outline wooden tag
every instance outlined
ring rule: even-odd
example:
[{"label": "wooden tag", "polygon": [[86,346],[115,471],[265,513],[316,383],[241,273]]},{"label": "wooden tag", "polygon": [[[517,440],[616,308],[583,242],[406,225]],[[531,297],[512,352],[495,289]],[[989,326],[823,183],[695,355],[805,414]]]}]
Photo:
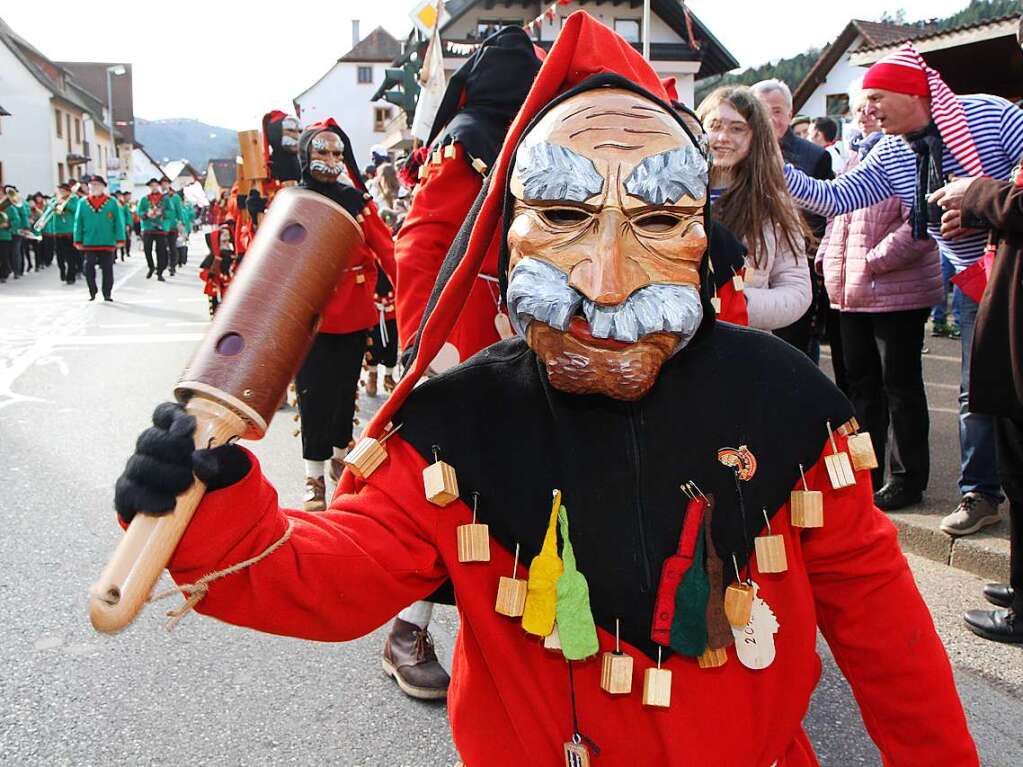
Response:
[{"label": "wooden tag", "polygon": [[459,494],[456,474],[452,466],[437,458],[438,452],[436,448],[434,450],[435,462],[423,470],[424,488],[426,499],[436,505],[443,507],[448,505],[458,498]]},{"label": "wooden tag", "polygon": [[666,669],[656,668],[648,668],[644,674],[644,683],[642,701],[643,705],[655,707],[670,707],[671,697],[672,671]]},{"label": "wooden tag", "polygon": [[873,470],[879,466],[870,435],[866,432],[861,432],[848,437],[847,446],[854,470]]},{"label": "wooden tag", "polygon": [[552,632],[544,638],[543,646],[546,650],[558,652],[562,650],[557,626],[555,622]]},{"label": "wooden tag", "polygon": [[426,162],[419,167],[418,174],[418,179],[422,180],[426,178],[428,174],[428,168]]},{"label": "wooden tag", "polygon": [[528,584],[525,580],[500,576],[495,611],[500,614],[509,617],[521,617],[524,611]]},{"label": "wooden tag", "polygon": [[742,275],[736,272],[732,279],[733,287],[736,292],[740,292],[744,290],[744,280]]},{"label": "wooden tag", "polygon": [[793,526],[804,528],[816,528],[823,527],[823,495],[821,491],[792,491],[790,495],[790,519]]},{"label": "wooden tag", "polygon": [[605,691],[611,694],[629,694],[632,688],[633,670],[633,658],[626,653],[604,652],[602,658],[602,666],[600,687]]},{"label": "wooden tag", "polygon": [[380,466],[387,457],[387,453],[381,441],[368,437],[362,437],[342,461],[356,477],[365,480]]},{"label": "wooden tag", "polygon": [[758,567],[761,573],[781,573],[787,571],[787,557],[783,535],[762,535],[755,538],[754,542]]},{"label": "wooden tag", "polygon": [[721,302],[720,298],[716,295],[710,298],[710,302],[716,314],[720,314],[721,310]]},{"label": "wooden tag", "polygon": [[565,761],[566,767],[590,767],[590,759],[589,752],[584,744],[572,742],[566,742],[564,746]]},{"label": "wooden tag", "polygon": [[511,325],[508,315],[500,311],[499,310],[494,319],[495,328],[501,340],[510,338],[514,336],[514,331]]},{"label": "wooden tag", "polygon": [[855,475],[848,454],[844,452],[839,452],[825,457],[825,465],[832,485],[835,490],[851,486],[856,484]]},{"label": "wooden tag", "polygon": [[357,273],[355,280],[356,284],[363,284],[366,282],[366,278],[364,274],[360,272],[361,273]]},{"label": "wooden tag", "polygon": [[753,596],[752,588],[747,583],[733,583],[725,589],[724,608],[727,619],[732,627],[744,627],[748,622],[752,608]]},{"label": "wooden tag", "polygon": [[473,523],[458,526],[457,531],[458,560],[463,563],[478,562],[490,562],[489,531],[488,525]]},{"label": "wooden tag", "polygon": [[472,167],[480,174],[485,176],[487,172],[488,168],[487,164],[479,158],[475,158],[472,162]]},{"label": "wooden tag", "polygon": [[697,659],[698,667],[702,669],[715,668],[722,666],[727,662],[728,656],[726,648],[713,649],[708,647]]},{"label": "wooden tag", "polygon": [[444,159],[453,159],[456,155],[456,151],[454,143],[445,145],[443,151],[443,155]]},{"label": "wooden tag", "polygon": [[431,161],[433,165],[440,165],[442,160],[442,154],[440,148],[434,152],[432,156]]}]

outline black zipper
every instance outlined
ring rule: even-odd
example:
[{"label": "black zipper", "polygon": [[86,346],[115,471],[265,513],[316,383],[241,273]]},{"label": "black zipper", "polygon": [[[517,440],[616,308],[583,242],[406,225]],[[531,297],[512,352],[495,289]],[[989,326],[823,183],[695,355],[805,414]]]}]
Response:
[{"label": "black zipper", "polygon": [[642,422],[642,414],[635,403],[627,403],[627,416],[632,447],[633,459],[633,474],[635,479],[634,490],[634,505],[636,514],[639,537],[640,554],[642,560],[644,579],[643,593],[651,592],[653,586],[651,565],[648,554],[643,496],[642,458],[639,428]]}]

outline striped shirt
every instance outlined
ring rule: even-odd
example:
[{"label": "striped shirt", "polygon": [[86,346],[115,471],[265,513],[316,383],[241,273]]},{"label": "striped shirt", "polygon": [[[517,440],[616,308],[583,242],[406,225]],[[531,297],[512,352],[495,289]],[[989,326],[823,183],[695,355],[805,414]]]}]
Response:
[{"label": "striped shirt", "polygon": [[[871,206],[894,195],[899,197],[909,209],[914,205],[916,185],[916,156],[902,136],[886,135],[855,169],[832,181],[815,180],[787,163],[785,167],[786,180],[795,201],[811,211],[828,217]],[[969,127],[986,175],[999,180],[1009,180],[1012,169],[1023,157],[1023,111],[1003,98],[988,95],[960,96]],[[927,230],[941,252],[960,272],[983,255],[987,237],[983,232],[954,240],[946,240],[940,236],[940,227],[930,225]],[[968,175],[946,145],[943,156],[944,177]]]}]

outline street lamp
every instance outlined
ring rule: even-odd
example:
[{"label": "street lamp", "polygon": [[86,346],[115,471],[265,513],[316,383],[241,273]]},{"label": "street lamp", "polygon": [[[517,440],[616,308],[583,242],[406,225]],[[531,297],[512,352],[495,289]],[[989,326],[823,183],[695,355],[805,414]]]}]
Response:
[{"label": "street lamp", "polygon": [[[120,76],[126,74],[126,68],[121,64],[117,64],[106,67],[107,102],[108,110],[108,120],[111,145],[116,157],[116,142],[114,130],[114,122],[112,96],[112,76]],[[107,176],[109,177],[109,164],[108,162]]]}]

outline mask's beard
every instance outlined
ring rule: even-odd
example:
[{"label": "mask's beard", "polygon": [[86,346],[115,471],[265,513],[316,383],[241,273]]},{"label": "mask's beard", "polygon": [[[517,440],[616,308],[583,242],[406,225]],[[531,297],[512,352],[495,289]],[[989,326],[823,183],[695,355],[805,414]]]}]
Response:
[{"label": "mask's beard", "polygon": [[330,177],[335,179],[340,176],[343,170],[343,165],[333,165],[321,160],[313,160],[308,167],[311,174],[318,174]]},{"label": "mask's beard", "polygon": [[631,343],[653,333],[668,332],[679,335],[678,351],[692,338],[702,321],[703,311],[698,291],[694,286],[655,284],[642,288],[631,295],[623,303],[612,306],[601,306],[586,298],[569,285],[568,275],[548,263],[532,258],[525,258],[518,263],[510,275],[507,297],[511,322],[518,332],[524,336],[530,321],[536,320],[563,332],[567,330],[572,317],[581,309],[590,326],[593,337]]}]

